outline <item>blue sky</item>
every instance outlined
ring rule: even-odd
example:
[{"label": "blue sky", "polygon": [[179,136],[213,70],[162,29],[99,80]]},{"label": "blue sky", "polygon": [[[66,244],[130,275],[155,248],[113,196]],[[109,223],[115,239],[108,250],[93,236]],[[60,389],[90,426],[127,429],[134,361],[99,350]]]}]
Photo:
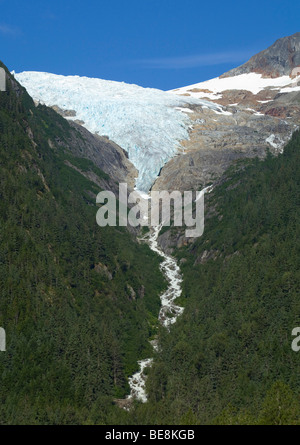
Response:
[{"label": "blue sky", "polygon": [[0,0],[0,58],[10,70],[14,69],[18,72],[26,70],[44,71],[67,75],[82,75],[137,84],[146,87],[153,87],[167,90],[209,79],[243,63],[252,55],[269,46],[278,38],[300,31],[300,0],[277,1],[255,0],[248,2],[226,1],[174,0],[41,0]]}]

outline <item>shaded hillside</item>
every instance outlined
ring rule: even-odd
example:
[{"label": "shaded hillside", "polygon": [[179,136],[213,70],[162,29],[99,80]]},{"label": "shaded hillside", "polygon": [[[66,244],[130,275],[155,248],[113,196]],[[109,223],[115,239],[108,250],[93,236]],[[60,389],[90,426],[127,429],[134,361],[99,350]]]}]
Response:
[{"label": "shaded hillside", "polygon": [[113,405],[114,397],[124,397],[129,389],[126,378],[137,369],[137,360],[148,355],[150,346],[148,340],[155,327],[160,304],[158,295],[165,285],[159,269],[159,260],[146,245],[140,246],[125,229],[113,228],[100,229],[97,225],[95,198],[102,185],[114,186],[116,178],[111,178],[89,160],[76,158],[67,143],[77,137],[83,145],[88,145],[84,134],[71,127],[66,120],[44,105],[36,107],[24,89],[8,74],[7,91],[0,94],[0,325],[5,328],[7,336],[7,352],[0,354],[0,424],[60,424],[94,422],[103,423],[120,410]]}]

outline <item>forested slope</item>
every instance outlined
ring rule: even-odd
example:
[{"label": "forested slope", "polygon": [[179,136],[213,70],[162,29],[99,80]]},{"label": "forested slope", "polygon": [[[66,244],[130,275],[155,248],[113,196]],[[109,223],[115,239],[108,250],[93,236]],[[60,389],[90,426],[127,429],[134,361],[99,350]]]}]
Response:
[{"label": "forested slope", "polygon": [[211,195],[206,195],[206,225],[204,235],[193,244],[177,251],[184,276],[184,291],[181,301],[185,306],[185,311],[169,334],[162,330],[160,338],[162,350],[157,356],[148,381],[150,403],[138,411],[137,420],[145,419],[150,423],[271,423],[300,423],[299,397],[300,393],[299,354],[292,350],[292,330],[300,324],[300,301],[299,297],[300,281],[300,133],[296,132],[283,153],[277,157],[270,156],[264,161],[254,160],[239,164],[226,173],[226,177],[214,190]]},{"label": "forested slope", "polygon": [[[137,360],[148,356],[150,347],[148,340],[154,329],[160,305],[159,294],[165,284],[159,269],[159,260],[146,245],[139,245],[125,229],[97,227],[95,197],[101,188],[84,177],[89,174],[97,183],[115,181],[87,160],[76,158],[68,151],[67,142],[71,129],[67,121],[50,109],[43,106],[36,107],[24,89],[8,74],[7,91],[0,93],[0,324],[7,332],[7,352],[0,354],[0,424],[29,424],[107,423],[121,412],[113,403],[114,398],[125,396],[129,389],[126,378],[137,369]],[[49,141],[59,137],[60,149],[55,148]]]}]

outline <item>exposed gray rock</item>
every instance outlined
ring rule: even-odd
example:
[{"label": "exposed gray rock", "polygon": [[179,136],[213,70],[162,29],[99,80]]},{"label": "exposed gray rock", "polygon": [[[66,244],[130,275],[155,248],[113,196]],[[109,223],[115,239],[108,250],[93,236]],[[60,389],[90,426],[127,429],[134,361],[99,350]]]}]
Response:
[{"label": "exposed gray rock", "polygon": [[113,142],[104,137],[94,135],[80,125],[72,121],[68,121],[71,127],[71,136],[68,138],[67,143],[57,138],[53,141],[49,141],[49,144],[52,148],[57,147],[69,151],[76,156],[89,159],[94,162],[94,164],[111,177],[109,189],[113,189],[114,192],[118,193],[118,184],[122,182],[128,183],[129,188],[133,190],[137,175],[137,171],[133,165],[129,160],[126,153],[123,149]]},{"label": "exposed gray rock", "polygon": [[[189,113],[192,123],[189,140],[181,142],[183,150],[162,168],[159,176],[153,186],[152,190],[184,191],[191,190],[200,190],[210,184],[223,183],[225,179],[224,172],[234,163],[239,160],[256,157],[263,159],[269,151],[275,155],[281,153],[294,132],[298,128],[300,120],[300,92],[285,88],[280,91],[268,87],[256,94],[246,90],[232,90],[222,91],[221,98],[213,100],[218,104],[224,106],[223,110],[228,112],[218,114],[210,110],[195,106],[192,107],[193,113]],[[225,74],[221,77],[235,76],[239,74],[254,72],[260,73],[266,77],[275,77],[285,75],[291,75],[291,86],[296,86],[293,76],[296,72],[295,68],[300,65],[300,32],[292,36],[281,39],[269,48],[255,56],[242,66]],[[185,232],[183,228],[170,228],[159,237],[158,242],[162,249],[168,253],[172,253],[175,247],[180,248],[193,242],[195,240],[185,238]],[[195,262],[202,263],[215,258],[218,253],[205,251]],[[205,202],[205,218],[209,218],[215,210],[211,201],[207,195]],[[223,215],[217,215],[221,221]],[[233,183],[232,188],[238,185]]]},{"label": "exposed gray rock", "polygon": [[263,74],[264,77],[276,77],[286,75],[291,75],[294,68],[300,67],[300,32],[293,35],[279,39],[267,49],[254,56],[247,62],[241,66],[229,71],[220,77],[228,77],[246,73],[254,72]]},{"label": "exposed gray rock", "polygon": [[58,105],[53,105],[51,108],[59,114],[64,117],[75,117],[77,113],[76,112],[75,110],[64,110],[57,106]]},{"label": "exposed gray rock", "polygon": [[111,273],[108,269],[107,266],[101,263],[99,263],[95,265],[95,271],[100,274],[104,276],[110,280],[110,282],[113,278],[112,274]]},{"label": "exposed gray rock", "polygon": [[219,115],[207,109],[197,108],[192,118],[195,123],[190,133],[190,140],[182,142],[185,152],[173,158],[163,167],[158,178],[151,190],[177,190],[181,191],[192,190],[200,190],[209,184],[216,181],[232,163],[240,159],[257,157],[264,158],[268,150],[275,154],[281,151],[295,129],[300,115],[300,109],[293,105],[295,114],[292,118],[287,121],[272,114],[274,107],[282,107],[286,110],[285,117],[287,113],[291,114],[291,107],[280,102],[280,96],[277,100],[264,105],[258,102],[249,110],[244,105],[235,107],[233,115]]},{"label": "exposed gray rock", "polygon": [[130,297],[130,299],[135,301],[136,299],[136,293],[132,287],[132,286],[127,283],[127,285],[126,285],[128,293]]}]

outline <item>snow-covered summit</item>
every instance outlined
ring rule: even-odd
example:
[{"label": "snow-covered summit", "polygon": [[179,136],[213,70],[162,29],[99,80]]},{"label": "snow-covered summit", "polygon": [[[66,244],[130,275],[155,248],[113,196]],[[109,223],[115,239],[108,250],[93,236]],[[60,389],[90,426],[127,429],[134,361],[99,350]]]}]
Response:
[{"label": "snow-covered summit", "polygon": [[44,103],[49,106],[57,106],[64,110],[76,110],[76,116],[69,118],[81,120],[89,131],[102,135],[106,135],[128,152],[129,158],[139,172],[136,184],[137,190],[148,191],[164,164],[176,154],[181,141],[189,137],[188,131],[191,124],[188,105],[194,104],[206,106],[220,113],[221,106],[197,98],[187,97],[181,97],[161,90],[146,88],[119,82],[76,76],[65,76],[39,72],[24,72],[19,74],[15,74],[15,78],[25,87],[30,95],[36,100]]}]

